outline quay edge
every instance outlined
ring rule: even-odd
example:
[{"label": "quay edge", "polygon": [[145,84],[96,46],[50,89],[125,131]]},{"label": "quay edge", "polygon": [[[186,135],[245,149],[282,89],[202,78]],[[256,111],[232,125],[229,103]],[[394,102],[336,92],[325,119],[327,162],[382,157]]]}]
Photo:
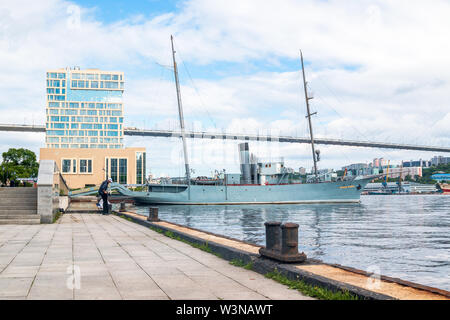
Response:
[{"label": "quay edge", "polygon": [[[354,284],[371,282],[370,275],[364,271],[335,264],[328,264],[316,259],[308,259],[302,264],[283,264],[261,257],[258,253],[260,246],[232,238],[188,227],[165,221],[153,222],[147,221],[147,217],[131,212],[120,212],[112,211],[115,215],[124,217],[143,226],[153,229],[159,229],[165,232],[169,231],[176,237],[200,245],[207,245],[214,253],[229,261],[238,260],[248,263],[252,261],[253,271],[263,274],[276,270],[291,280],[301,280],[308,284],[323,287],[335,291],[347,291],[361,299],[370,300],[420,300],[424,299],[437,300],[450,300],[450,292],[444,290],[381,275],[380,280],[386,290],[371,290]],[[334,276],[326,276],[330,274],[331,269]]]}]

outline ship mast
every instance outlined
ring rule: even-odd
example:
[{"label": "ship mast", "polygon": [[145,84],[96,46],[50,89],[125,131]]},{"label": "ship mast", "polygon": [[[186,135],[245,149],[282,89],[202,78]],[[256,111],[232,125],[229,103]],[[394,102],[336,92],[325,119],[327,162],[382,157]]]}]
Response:
[{"label": "ship mast", "polygon": [[314,98],[312,97],[308,97],[307,88],[307,83],[305,77],[305,73],[303,59],[302,51],[300,49],[300,54],[302,67],[303,83],[305,99],[306,102],[307,114],[306,118],[308,118],[309,127],[311,143],[313,159],[314,163],[314,173],[317,181],[318,173],[317,168],[318,154],[319,156],[318,151],[320,150],[317,150],[317,158],[316,155],[313,133],[312,125],[311,116],[317,113],[318,112],[315,112],[311,114],[310,111],[309,100]]},{"label": "ship mast", "polygon": [[186,176],[188,188],[188,196],[190,201],[190,170],[186,142],[185,133],[185,129],[183,111],[180,92],[177,66],[175,58],[175,52],[173,42],[173,37],[171,34],[171,42],[173,61],[173,65],[175,80],[177,96],[177,100],[178,106],[179,116],[181,132],[181,136],[183,144],[183,149],[185,166]]}]

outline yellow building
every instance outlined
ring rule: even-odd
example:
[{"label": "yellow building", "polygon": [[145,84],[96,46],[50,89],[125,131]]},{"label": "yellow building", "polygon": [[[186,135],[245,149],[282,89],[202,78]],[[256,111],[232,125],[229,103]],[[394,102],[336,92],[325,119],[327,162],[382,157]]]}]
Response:
[{"label": "yellow building", "polygon": [[70,149],[40,148],[40,160],[54,160],[57,164],[64,178],[71,189],[81,188],[98,185],[107,178],[111,177],[114,182],[118,182],[122,184],[140,184],[145,183],[146,162],[146,155],[145,148],[102,149]]},{"label": "yellow building", "polygon": [[123,184],[145,184],[146,164],[145,148],[124,148],[123,108],[124,72],[106,71],[95,69],[82,70],[78,67],[48,70],[46,76],[46,148],[40,149],[40,159],[53,160],[57,163],[70,188],[80,188],[99,184],[109,176],[113,181]]}]

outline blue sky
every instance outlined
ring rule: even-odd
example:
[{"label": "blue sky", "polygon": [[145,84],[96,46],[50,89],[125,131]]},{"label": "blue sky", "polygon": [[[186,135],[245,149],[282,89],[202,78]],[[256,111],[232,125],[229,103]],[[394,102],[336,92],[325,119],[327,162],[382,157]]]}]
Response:
[{"label": "blue sky", "polygon": [[105,23],[111,23],[138,15],[142,15],[147,18],[151,18],[165,13],[176,12],[178,9],[179,1],[167,0],[142,0],[138,1],[134,0],[129,1],[119,0],[102,0],[92,1],[78,0],[73,2],[85,8],[93,8],[95,18]]},{"label": "blue sky", "polygon": [[[434,0],[424,9],[421,1],[409,1],[407,11],[404,3],[384,0],[340,1],[286,0],[282,2],[272,0],[101,1],[76,1],[50,0],[33,3],[23,0],[0,3],[0,110],[3,123],[45,123],[45,73],[47,69],[78,65],[82,68],[97,67],[102,69],[124,71],[126,79],[124,99],[125,109],[125,125],[152,128],[178,128],[176,97],[172,71],[162,65],[171,65],[170,35],[174,33],[187,127],[205,130],[306,136],[307,132],[304,99],[301,85],[299,49],[303,49],[309,86],[315,98],[310,107],[319,114],[313,119],[315,135],[323,137],[448,146],[450,142],[450,74],[448,37],[450,4],[443,0]],[[394,163],[404,159],[430,159],[435,154],[400,151],[322,146],[322,160],[320,167],[338,168],[352,162],[367,162],[376,157],[390,158]],[[127,146],[145,146],[149,153],[148,166],[154,174],[179,174],[179,142],[160,139],[140,139],[127,137]],[[235,143],[227,142],[196,141],[191,144],[192,155],[202,155],[194,161],[199,174],[207,174],[217,166],[238,170]],[[312,164],[309,145],[274,144],[256,145],[252,148],[261,156],[284,156],[289,166],[310,168]],[[6,151],[9,147],[21,145],[38,153],[44,142],[42,135],[0,133],[0,152]],[[80,12],[80,19],[74,23],[74,10]],[[20,106],[22,112],[9,112],[16,106]]]}]

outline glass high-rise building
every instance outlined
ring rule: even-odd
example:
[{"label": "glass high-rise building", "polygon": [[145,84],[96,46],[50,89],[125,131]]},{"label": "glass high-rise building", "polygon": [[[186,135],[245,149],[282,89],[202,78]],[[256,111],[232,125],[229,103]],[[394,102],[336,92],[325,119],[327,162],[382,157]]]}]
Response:
[{"label": "glass high-rise building", "polygon": [[146,180],[146,148],[140,147],[124,148],[124,118],[123,109],[124,73],[118,72],[102,71],[98,69],[91,69],[68,68],[62,69],[48,70],[46,80],[46,148],[40,148],[40,159],[54,160],[70,188],[79,188],[97,186],[108,177],[121,184],[144,184]]},{"label": "glass high-rise building", "polygon": [[85,148],[118,149],[123,148],[123,103],[122,99],[124,88],[124,76],[123,72],[102,71],[98,69],[91,69],[81,70],[77,68],[68,68],[47,71],[46,88],[47,92],[46,115],[46,148]]}]

